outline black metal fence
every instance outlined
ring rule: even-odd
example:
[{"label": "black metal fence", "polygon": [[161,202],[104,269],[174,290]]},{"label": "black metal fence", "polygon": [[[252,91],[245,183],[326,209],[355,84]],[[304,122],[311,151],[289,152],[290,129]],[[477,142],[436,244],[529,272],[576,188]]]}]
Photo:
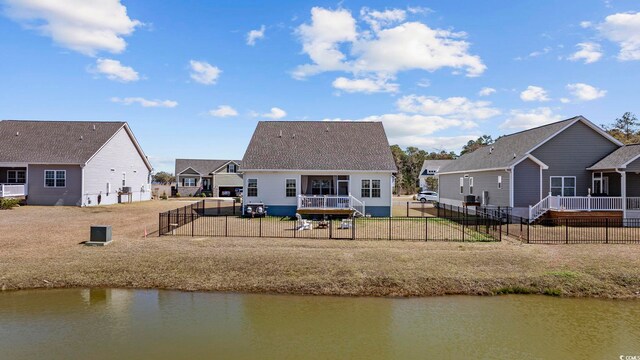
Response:
[{"label": "black metal fence", "polygon": [[435,218],[431,217],[413,218],[358,218],[339,220],[332,219],[319,221],[306,220],[303,222],[285,217],[244,218],[230,215],[208,215],[203,211],[204,203],[200,202],[195,204],[159,214],[159,235],[223,237],[255,237],[288,238],[342,239],[440,241],[477,242],[487,242],[500,241],[502,235],[501,222],[486,218]]},{"label": "black metal fence", "polygon": [[[523,221],[520,226],[520,233],[516,235],[524,242],[534,244],[635,244],[640,243],[640,219],[604,218],[549,218],[539,220],[532,224],[527,221]],[[515,234],[513,230],[511,234]]]}]

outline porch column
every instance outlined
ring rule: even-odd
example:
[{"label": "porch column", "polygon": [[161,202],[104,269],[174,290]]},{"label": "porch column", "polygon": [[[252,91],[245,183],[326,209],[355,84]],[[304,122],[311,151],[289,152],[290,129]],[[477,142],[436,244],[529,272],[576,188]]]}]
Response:
[{"label": "porch column", "polygon": [[626,217],[627,206],[626,199],[626,172],[624,171],[622,172],[621,173],[621,187],[622,201],[623,219],[627,218]]}]

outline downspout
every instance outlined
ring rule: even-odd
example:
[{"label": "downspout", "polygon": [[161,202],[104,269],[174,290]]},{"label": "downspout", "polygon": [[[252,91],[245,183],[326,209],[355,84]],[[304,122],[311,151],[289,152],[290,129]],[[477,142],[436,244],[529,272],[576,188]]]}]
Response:
[{"label": "downspout", "polygon": [[514,175],[513,177],[514,171],[514,167],[511,167],[504,170],[509,174],[509,205],[512,209],[514,206]]},{"label": "downspout", "polygon": [[84,171],[86,164],[82,165],[81,166],[81,207],[82,207],[86,206],[85,199],[85,180]]}]

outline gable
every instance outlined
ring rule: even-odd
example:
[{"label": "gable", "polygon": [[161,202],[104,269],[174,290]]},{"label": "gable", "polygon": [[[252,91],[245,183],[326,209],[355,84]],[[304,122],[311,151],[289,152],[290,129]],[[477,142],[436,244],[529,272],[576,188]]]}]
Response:
[{"label": "gable", "polygon": [[193,169],[194,168],[189,167],[178,174],[179,175],[187,175],[185,174],[194,175],[201,175],[198,172]]}]

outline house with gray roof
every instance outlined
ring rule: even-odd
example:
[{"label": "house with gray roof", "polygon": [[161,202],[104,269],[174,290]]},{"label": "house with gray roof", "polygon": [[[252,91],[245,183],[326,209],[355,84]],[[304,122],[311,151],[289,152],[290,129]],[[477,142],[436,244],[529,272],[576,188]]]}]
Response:
[{"label": "house with gray roof", "polygon": [[151,200],[150,177],[152,166],[126,122],[56,121],[31,121],[5,120],[0,122],[0,197],[14,197],[25,198],[28,205],[60,205],[91,206],[133,201]]},{"label": "house with gray roof", "polygon": [[439,194],[441,203],[460,206],[475,205],[510,207],[515,215],[527,218],[531,221],[546,215],[555,216],[587,212],[594,216],[626,217],[640,217],[640,145],[625,146],[602,129],[580,115],[572,118],[501,137],[493,144],[464,155],[438,170],[440,189]]},{"label": "house with gray roof", "polygon": [[437,191],[437,188],[433,189],[429,189],[427,179],[432,178],[436,178],[436,175],[440,168],[444,167],[454,160],[425,160],[420,171],[419,176],[419,186],[421,190],[432,190]]},{"label": "house with gray roof", "polygon": [[241,160],[235,160],[193,159],[176,159],[175,165],[176,183],[176,191],[183,196],[187,196],[191,195],[196,196],[203,193],[209,196],[222,197],[233,197],[241,195],[243,186],[242,175],[240,171]]},{"label": "house with gray roof", "polygon": [[391,216],[393,175],[397,170],[382,122],[285,121],[260,121],[257,126],[242,161],[242,169],[244,185],[243,196],[245,208],[251,204],[265,205],[269,215],[292,216],[296,214],[322,215]]}]

